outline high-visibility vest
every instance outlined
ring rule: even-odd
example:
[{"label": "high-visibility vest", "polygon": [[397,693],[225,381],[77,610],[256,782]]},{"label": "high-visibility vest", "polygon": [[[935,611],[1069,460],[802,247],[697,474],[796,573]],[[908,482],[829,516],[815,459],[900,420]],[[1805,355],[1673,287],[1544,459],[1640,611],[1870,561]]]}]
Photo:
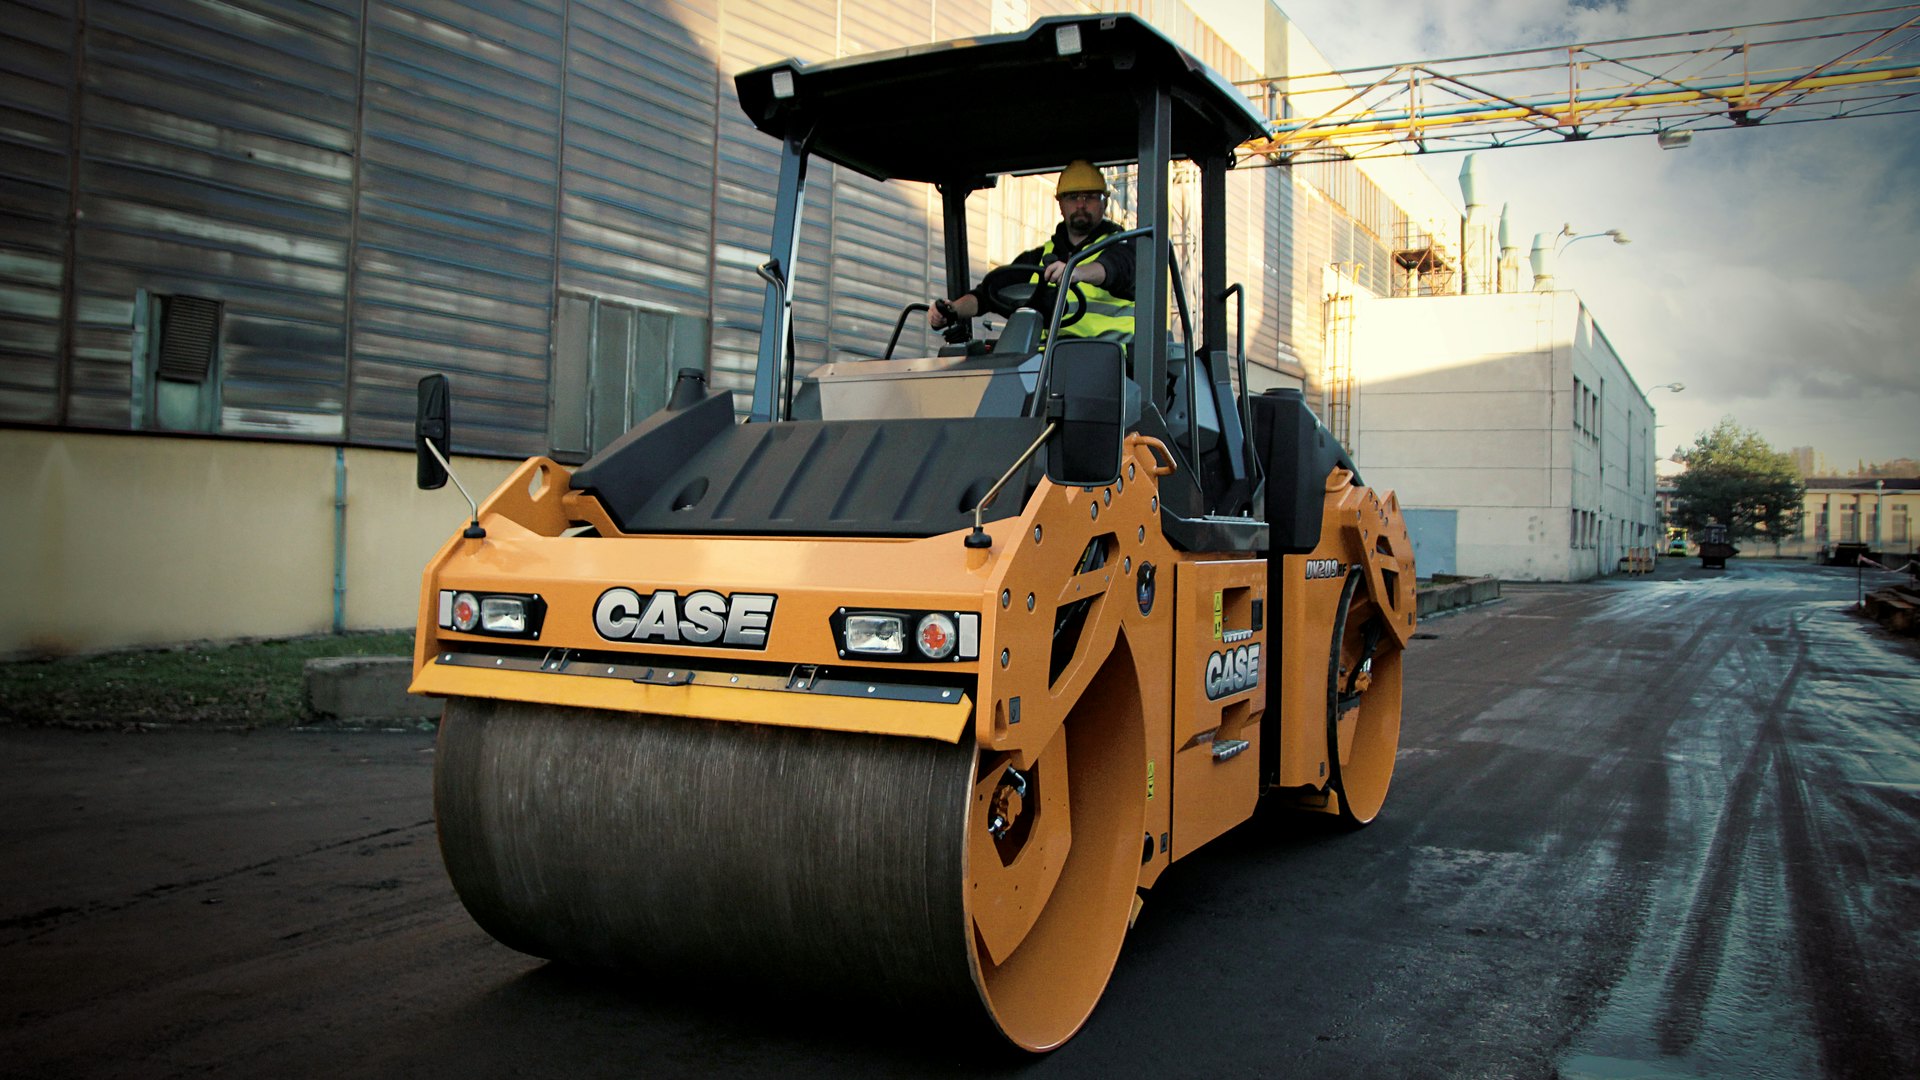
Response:
[{"label": "high-visibility vest", "polygon": [[[1134,302],[1119,297],[1098,286],[1082,281],[1077,285],[1085,297],[1086,309],[1077,322],[1061,327],[1063,336],[1119,341],[1124,344],[1131,343],[1135,331]],[[1041,250],[1042,262],[1055,251],[1053,240],[1049,237]],[[1078,308],[1078,298],[1069,295],[1066,311],[1069,315]],[[1043,279],[1035,274],[1032,280],[1037,283]]]}]

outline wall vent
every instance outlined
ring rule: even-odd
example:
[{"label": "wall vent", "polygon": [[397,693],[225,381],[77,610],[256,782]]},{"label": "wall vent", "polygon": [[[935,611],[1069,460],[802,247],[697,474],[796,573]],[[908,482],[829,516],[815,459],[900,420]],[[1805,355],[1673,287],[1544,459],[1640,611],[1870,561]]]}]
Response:
[{"label": "wall vent", "polygon": [[178,382],[204,383],[210,374],[219,333],[221,306],[217,301],[192,296],[161,296],[157,373],[160,378]]}]

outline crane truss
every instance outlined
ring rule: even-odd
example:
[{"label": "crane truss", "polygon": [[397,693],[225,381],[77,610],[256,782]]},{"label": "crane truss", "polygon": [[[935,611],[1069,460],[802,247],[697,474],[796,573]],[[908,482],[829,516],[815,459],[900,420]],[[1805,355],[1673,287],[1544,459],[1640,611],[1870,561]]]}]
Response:
[{"label": "crane truss", "polygon": [[1271,135],[1240,146],[1243,164],[1287,165],[1648,135],[1661,136],[1664,146],[1683,142],[1695,131],[1920,112],[1920,4],[1718,28],[1239,82],[1267,113]]}]

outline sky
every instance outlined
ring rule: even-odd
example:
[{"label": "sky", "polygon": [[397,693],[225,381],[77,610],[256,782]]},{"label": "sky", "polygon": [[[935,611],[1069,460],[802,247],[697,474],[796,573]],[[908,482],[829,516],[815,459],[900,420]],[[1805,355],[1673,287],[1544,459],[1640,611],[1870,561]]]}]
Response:
[{"label": "sky", "polygon": [[[1658,416],[1657,447],[1666,456],[1728,415],[1781,450],[1810,445],[1838,470],[1899,457],[1920,458],[1920,114],[1703,132],[1684,150],[1664,151],[1647,137],[1483,152],[1477,162],[1488,205],[1507,203],[1524,253],[1536,232],[1555,233],[1566,222],[1582,234],[1621,228],[1633,242],[1621,246],[1596,238],[1569,247],[1558,259],[1556,283],[1579,292],[1641,388],[1681,381],[1685,391],[1648,393]],[[1770,19],[1890,6],[1886,2],[1810,3],[1799,0],[1672,0],[1574,4],[1539,0],[1279,0],[1282,9],[1335,67],[1342,68],[1751,23]],[[1461,153],[1429,157],[1424,167],[1457,202]]]}]

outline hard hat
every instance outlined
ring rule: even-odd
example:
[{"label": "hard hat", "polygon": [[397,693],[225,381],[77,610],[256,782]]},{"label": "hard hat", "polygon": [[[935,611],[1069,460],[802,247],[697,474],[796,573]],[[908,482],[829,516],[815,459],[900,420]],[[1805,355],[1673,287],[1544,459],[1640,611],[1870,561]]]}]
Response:
[{"label": "hard hat", "polygon": [[1108,188],[1105,178],[1099,170],[1086,160],[1073,160],[1059,175],[1056,190],[1056,197],[1074,193],[1093,192],[1105,194]]}]

